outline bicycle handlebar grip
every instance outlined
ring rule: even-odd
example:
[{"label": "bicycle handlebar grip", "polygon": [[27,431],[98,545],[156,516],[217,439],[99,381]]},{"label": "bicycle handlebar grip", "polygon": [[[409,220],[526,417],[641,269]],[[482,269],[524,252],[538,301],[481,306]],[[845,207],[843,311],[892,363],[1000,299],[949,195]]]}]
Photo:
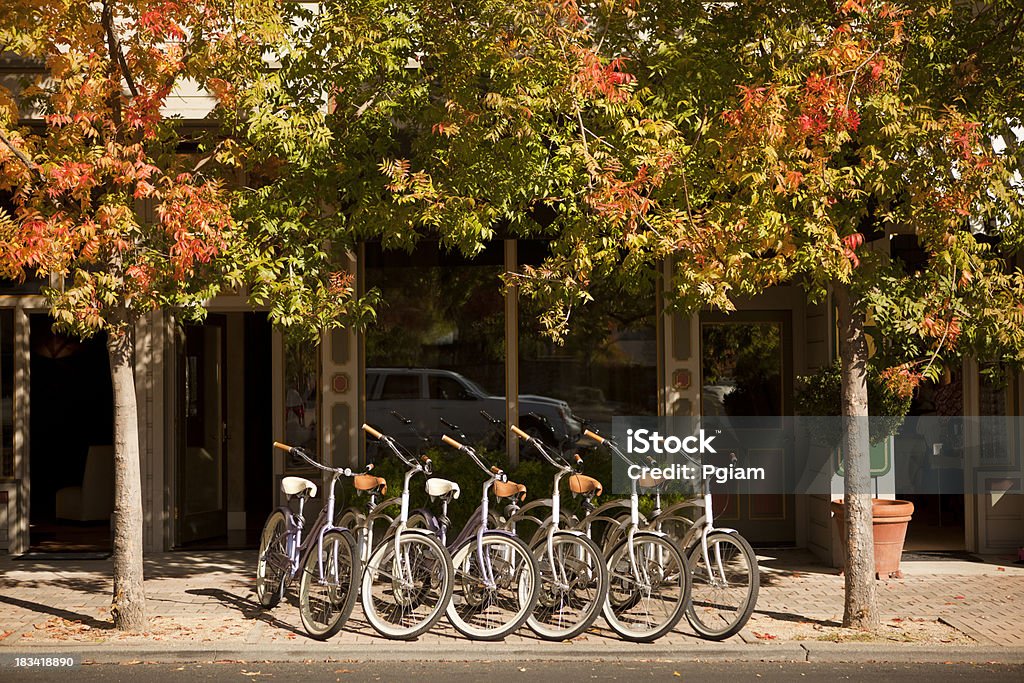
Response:
[{"label": "bicycle handlebar grip", "polygon": [[491,473],[498,474],[502,473],[502,469],[495,465],[492,465],[490,469]]},{"label": "bicycle handlebar grip", "polygon": [[379,431],[372,427],[368,424],[364,423],[361,428],[367,433],[377,439],[381,439],[383,435]]},{"label": "bicycle handlebar grip", "polygon": [[582,463],[583,461],[582,457],[577,453],[575,454],[574,455],[574,459],[576,463]]},{"label": "bicycle handlebar grip", "polygon": [[276,448],[290,453],[293,447],[286,444],[274,441],[273,445],[275,449]]},{"label": "bicycle handlebar grip", "polygon": [[463,445],[454,439],[447,435],[442,435],[442,441],[446,444],[456,449],[461,450],[463,447]]},{"label": "bicycle handlebar grip", "polygon": [[602,445],[606,440],[605,438],[589,430],[584,430],[584,435],[596,441]]},{"label": "bicycle handlebar grip", "polygon": [[515,425],[511,425],[510,429],[514,434],[520,438],[528,441],[531,437],[531,436],[519,428]]}]

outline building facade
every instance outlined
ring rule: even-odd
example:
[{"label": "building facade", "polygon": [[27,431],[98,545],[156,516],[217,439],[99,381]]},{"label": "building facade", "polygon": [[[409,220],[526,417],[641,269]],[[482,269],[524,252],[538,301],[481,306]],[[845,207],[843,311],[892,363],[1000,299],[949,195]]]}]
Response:
[{"label": "building facade", "polygon": [[[542,260],[547,246],[538,240],[498,240],[471,262],[425,242],[411,254],[383,251],[379,244],[362,244],[349,263],[360,289],[379,288],[386,303],[375,326],[363,332],[332,330],[315,346],[290,341],[242,296],[223,295],[208,303],[209,316],[203,325],[182,325],[167,313],[154,313],[138,323],[136,373],[147,551],[252,544],[267,513],[280,501],[279,480],[288,473],[310,473],[271,448],[273,440],[308,446],[326,463],[356,465],[368,457],[360,423],[385,420],[392,410],[416,419],[426,429],[448,414],[468,431],[487,430],[477,410],[557,438],[585,423],[606,430],[613,415],[793,415],[795,379],[831,363],[835,356],[835,315],[830,301],[810,304],[799,286],[776,287],[726,315],[708,311],[690,317],[664,311],[658,282],[640,283],[634,291],[598,291],[595,304],[575,313],[565,346],[554,345],[540,333],[537,310],[499,282],[499,275]],[[0,550],[16,555],[35,550],[82,550],[108,547],[112,484],[110,383],[102,337],[81,342],[53,332],[39,281],[0,284]],[[962,492],[919,497],[909,543],[915,548],[1005,553],[1024,545],[1022,434],[1011,427],[996,439],[966,430],[964,440],[995,444],[995,456],[977,467],[949,457],[943,476]],[[741,529],[756,544],[807,547],[823,559],[836,561],[838,541],[828,513],[830,494],[798,495],[760,491],[752,483],[724,499],[718,520]],[[913,415],[1022,416],[1022,377],[1004,374],[998,382],[971,360],[919,393]],[[898,469],[914,453],[935,451],[937,440],[926,434],[899,434],[875,480],[878,496],[900,496]],[[167,113],[182,116],[186,125],[199,125],[213,105],[207,93],[179,88],[169,100]],[[41,68],[4,55],[0,60],[0,84],[17,91],[20,77]],[[914,258],[914,237],[897,235],[872,244],[906,260]],[[519,458],[517,442],[501,442],[511,462]],[[776,455],[767,450],[751,455],[770,463]]]},{"label": "building facade", "polygon": [[[543,243],[505,239],[469,262],[424,243],[413,254],[384,252],[377,244],[364,244],[350,263],[362,287],[379,287],[386,302],[376,325],[362,333],[341,329],[326,333],[318,346],[290,341],[240,296],[222,296],[208,303],[209,315],[203,325],[181,325],[168,313],[155,313],[138,324],[136,368],[147,550],[252,546],[267,512],[279,502],[278,483],[288,473],[311,474],[270,447],[275,440],[307,446],[328,464],[359,465],[368,457],[360,424],[367,418],[386,429],[391,410],[407,415],[428,432],[444,417],[485,438],[481,408],[511,423],[547,428],[563,435],[583,424],[607,430],[613,415],[788,415],[793,413],[795,379],[833,361],[836,329],[830,301],[810,305],[798,286],[777,287],[744,303],[730,316],[708,311],[691,317],[663,313],[656,287],[646,295],[610,291],[592,313],[581,313],[565,346],[552,345],[540,332],[536,313],[511,289],[502,291],[497,276],[543,257]],[[3,393],[0,547],[10,553],[103,548],[108,544],[112,472],[109,380],[102,338],[81,342],[53,332],[39,282],[8,286],[0,296],[0,383]],[[1024,544],[1021,435],[1010,429],[998,442],[1000,456],[983,467],[948,461],[944,477],[962,482],[948,494],[917,495],[909,548],[1009,554]],[[798,495],[760,491],[753,481],[725,496],[717,519],[740,529],[756,544],[808,547],[824,560],[836,560],[837,540],[828,509],[830,494]],[[1021,416],[1022,378],[1009,374],[996,384],[969,360],[936,385],[922,387],[911,411],[917,415]],[[926,434],[896,434],[888,468],[876,474],[877,495],[902,498],[897,473],[910,454],[935,447]],[[778,453],[750,451],[747,457],[778,463]],[[513,463],[519,456],[514,440],[500,443]],[[966,440],[988,437],[967,432]]]}]

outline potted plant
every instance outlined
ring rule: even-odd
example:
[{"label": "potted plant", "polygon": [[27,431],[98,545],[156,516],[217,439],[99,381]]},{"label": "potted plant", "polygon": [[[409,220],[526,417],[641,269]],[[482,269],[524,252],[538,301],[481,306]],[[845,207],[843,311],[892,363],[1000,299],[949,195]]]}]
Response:
[{"label": "potted plant", "polygon": [[[833,449],[838,446],[843,423],[840,419],[841,381],[839,364],[837,362],[811,375],[800,377],[796,398],[797,413],[810,419],[810,438],[815,442]],[[907,528],[915,507],[911,501],[872,499],[873,529],[876,576],[887,576],[901,578],[900,563]],[[911,394],[894,392],[877,369],[868,366],[869,440],[873,446],[890,439],[903,423],[910,406]],[[834,500],[830,505],[841,537],[844,527],[844,505],[842,500]],[[845,547],[841,544],[842,549],[845,556]]]}]

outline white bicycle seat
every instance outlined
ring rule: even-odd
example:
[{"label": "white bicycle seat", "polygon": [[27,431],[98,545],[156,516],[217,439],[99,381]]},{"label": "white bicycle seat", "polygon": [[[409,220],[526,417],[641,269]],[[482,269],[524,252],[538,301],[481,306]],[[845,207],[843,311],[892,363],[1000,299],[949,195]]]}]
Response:
[{"label": "white bicycle seat", "polygon": [[307,494],[311,497],[315,497],[317,492],[317,488],[316,484],[304,478],[295,476],[286,476],[281,481],[281,489],[285,494],[290,496]]},{"label": "white bicycle seat", "polygon": [[431,478],[426,481],[426,491],[430,497],[440,497],[451,494],[452,499],[458,499],[460,492],[460,488],[458,484],[454,482],[440,478]]}]

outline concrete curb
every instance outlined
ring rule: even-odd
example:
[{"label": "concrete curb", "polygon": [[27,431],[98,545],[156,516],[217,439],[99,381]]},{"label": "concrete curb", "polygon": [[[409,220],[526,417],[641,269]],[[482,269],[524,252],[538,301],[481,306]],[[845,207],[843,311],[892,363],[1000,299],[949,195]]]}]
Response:
[{"label": "concrete curb", "polygon": [[508,646],[498,643],[484,643],[440,649],[435,645],[426,646],[413,643],[396,643],[389,649],[369,650],[364,646],[322,644],[318,646],[213,647],[201,648],[135,645],[106,648],[85,645],[7,646],[0,649],[0,657],[6,662],[16,656],[75,656],[79,661],[99,664],[131,662],[178,663],[225,661],[269,661],[280,662],[313,661],[405,662],[416,661],[449,662],[485,661],[679,661],[815,662],[938,663],[981,663],[1024,664],[1024,648],[988,647],[972,647],[955,650],[946,647],[903,645],[889,646],[867,643],[790,643],[751,645],[711,645],[704,647],[668,648],[656,645],[584,646],[548,645]]}]

